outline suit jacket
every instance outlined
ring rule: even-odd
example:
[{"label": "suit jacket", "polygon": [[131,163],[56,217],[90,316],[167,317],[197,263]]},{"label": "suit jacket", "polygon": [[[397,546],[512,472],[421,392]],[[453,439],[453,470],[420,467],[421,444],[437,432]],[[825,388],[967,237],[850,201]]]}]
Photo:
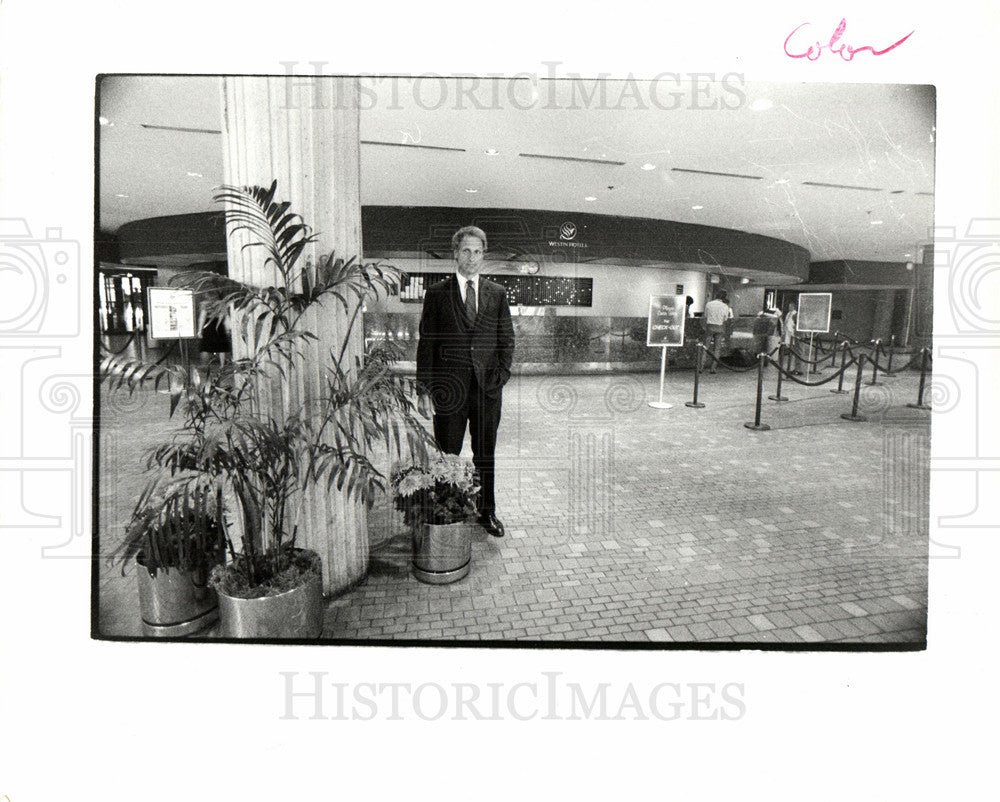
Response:
[{"label": "suit jacket", "polygon": [[503,287],[480,276],[476,319],[469,320],[459,290],[457,277],[453,275],[430,286],[426,291],[420,324],[417,354],[417,384],[431,394],[438,411],[454,402],[463,402],[467,395],[469,381],[473,370],[480,386],[487,395],[497,395],[510,378],[514,347],[514,332],[506,292]]}]

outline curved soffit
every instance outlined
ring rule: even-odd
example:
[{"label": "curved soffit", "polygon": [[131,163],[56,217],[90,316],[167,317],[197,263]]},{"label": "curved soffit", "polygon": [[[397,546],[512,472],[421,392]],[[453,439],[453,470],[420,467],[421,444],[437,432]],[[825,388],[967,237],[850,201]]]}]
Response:
[{"label": "curved soffit", "polygon": [[[582,265],[595,264],[696,269],[712,273],[745,276],[759,283],[778,284],[797,283],[809,278],[809,253],[805,248],[776,238],[710,226],[653,219],[539,210],[443,207],[364,206],[361,211],[365,258],[412,258],[428,260],[428,267],[451,258],[451,235],[462,225],[478,225],[488,234],[491,262],[515,263],[530,260],[541,264]],[[121,261],[132,264],[155,260],[159,263],[186,264],[192,259],[225,258],[225,244],[221,212],[149,218],[122,225],[118,232]]]}]

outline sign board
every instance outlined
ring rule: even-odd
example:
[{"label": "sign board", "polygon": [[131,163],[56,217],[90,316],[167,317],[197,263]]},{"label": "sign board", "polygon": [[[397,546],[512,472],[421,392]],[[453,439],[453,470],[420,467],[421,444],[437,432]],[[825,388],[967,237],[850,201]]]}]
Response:
[{"label": "sign board", "polygon": [[197,334],[195,324],[195,306],[193,294],[191,290],[162,287],[148,287],[148,303],[150,323],[150,336],[155,339],[196,338]]},{"label": "sign board", "polygon": [[798,297],[798,309],[796,321],[796,331],[800,333],[828,333],[830,329],[832,298],[832,293],[801,293]]},{"label": "sign board", "polygon": [[686,305],[684,295],[652,295],[650,299],[649,314],[647,332],[647,346],[670,347],[683,347]]}]

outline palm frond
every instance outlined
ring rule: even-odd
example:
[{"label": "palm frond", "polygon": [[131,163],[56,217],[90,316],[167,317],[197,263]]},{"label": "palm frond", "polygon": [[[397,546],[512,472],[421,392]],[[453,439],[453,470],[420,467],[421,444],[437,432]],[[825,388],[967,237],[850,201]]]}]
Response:
[{"label": "palm frond", "polygon": [[298,214],[288,212],[290,202],[277,203],[273,200],[277,190],[276,179],[268,188],[225,185],[218,188],[214,195],[215,201],[226,205],[226,220],[231,232],[246,231],[251,239],[243,248],[263,248],[267,253],[266,262],[274,265],[281,273],[287,285],[293,268],[305,247],[315,240],[315,235]]}]

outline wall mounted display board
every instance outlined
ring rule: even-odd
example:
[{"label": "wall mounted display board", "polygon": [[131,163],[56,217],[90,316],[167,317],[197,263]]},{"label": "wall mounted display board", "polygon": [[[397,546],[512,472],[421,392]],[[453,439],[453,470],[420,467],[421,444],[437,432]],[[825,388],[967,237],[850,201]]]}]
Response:
[{"label": "wall mounted display board", "polygon": [[798,297],[798,310],[796,322],[796,330],[800,333],[828,333],[830,329],[832,298],[832,293],[801,293]]}]

